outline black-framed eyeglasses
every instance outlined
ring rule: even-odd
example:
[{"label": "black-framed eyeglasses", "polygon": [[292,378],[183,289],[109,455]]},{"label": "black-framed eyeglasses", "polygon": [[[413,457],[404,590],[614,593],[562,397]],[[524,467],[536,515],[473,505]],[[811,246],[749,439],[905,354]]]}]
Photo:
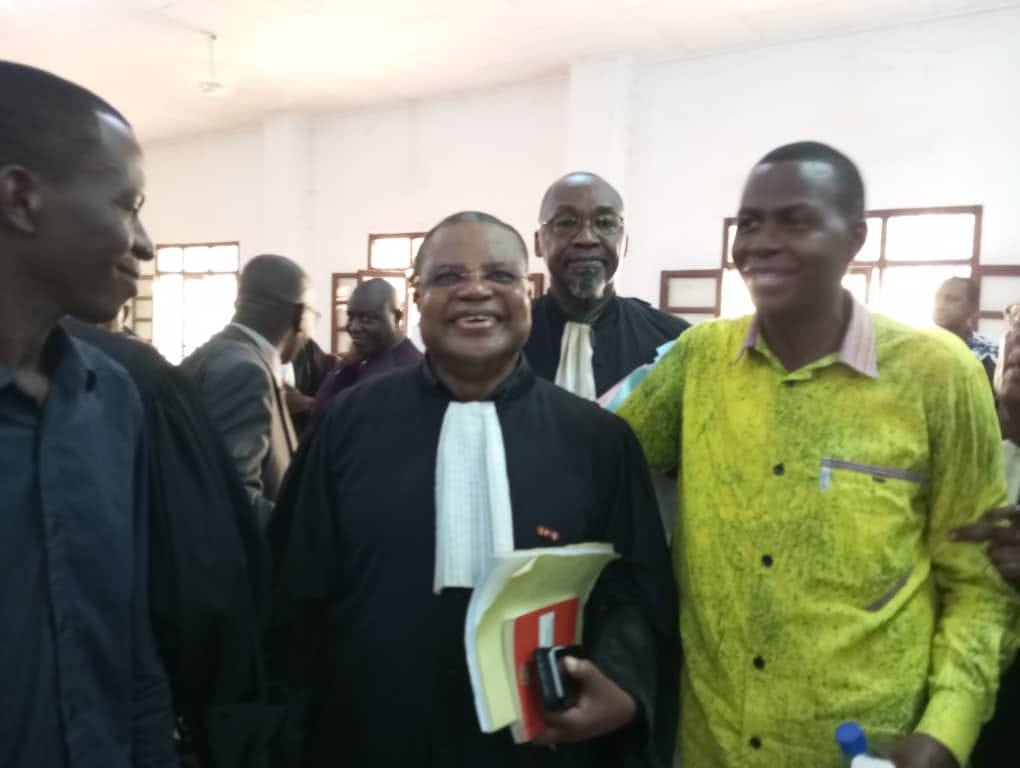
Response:
[{"label": "black-framed eyeglasses", "polygon": [[601,237],[611,237],[621,233],[625,221],[622,216],[614,212],[604,211],[589,217],[585,217],[574,211],[564,211],[554,215],[549,219],[541,223],[542,227],[549,228],[555,235],[564,237],[575,236],[581,231],[586,222],[590,223],[592,230]]}]

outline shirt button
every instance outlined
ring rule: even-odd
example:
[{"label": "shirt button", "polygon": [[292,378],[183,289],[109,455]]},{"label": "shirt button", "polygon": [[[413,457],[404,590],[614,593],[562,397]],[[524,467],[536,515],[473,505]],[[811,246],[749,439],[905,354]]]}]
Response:
[{"label": "shirt button", "polygon": [[773,473],[777,476],[781,476],[785,474],[785,466],[781,463],[773,466]]},{"label": "shirt button", "polygon": [[761,749],[762,745],[762,741],[757,737],[752,737],[749,742],[751,747],[756,750]]},{"label": "shirt button", "polygon": [[765,668],[766,664],[764,659],[761,656],[754,658],[753,663],[756,669],[761,670]]},{"label": "shirt button", "polygon": [[764,567],[769,568],[773,566],[774,561],[771,555],[766,554],[762,558],[762,563]]}]

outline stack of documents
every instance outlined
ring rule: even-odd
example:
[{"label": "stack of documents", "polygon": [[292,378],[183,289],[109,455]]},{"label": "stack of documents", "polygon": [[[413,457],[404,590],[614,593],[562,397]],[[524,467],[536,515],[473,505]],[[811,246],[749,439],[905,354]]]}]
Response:
[{"label": "stack of documents", "polygon": [[584,606],[602,569],[617,556],[609,544],[587,543],[568,546],[517,551],[496,555],[489,571],[472,593],[465,625],[465,645],[476,710],[481,730],[490,733],[512,725],[517,742],[530,740],[541,726],[536,689],[525,665],[535,648],[579,643],[582,635]]}]

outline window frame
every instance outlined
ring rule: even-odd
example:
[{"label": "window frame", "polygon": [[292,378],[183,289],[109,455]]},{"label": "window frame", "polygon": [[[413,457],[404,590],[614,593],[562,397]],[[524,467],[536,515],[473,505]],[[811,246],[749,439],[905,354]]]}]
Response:
[{"label": "window frame", "polygon": [[[154,284],[161,275],[180,275],[183,279],[219,275],[233,275],[237,284],[244,259],[240,240],[225,241],[171,242],[158,243],[153,246],[153,258],[147,263],[152,265],[150,270],[143,266],[138,282],[139,288],[136,296],[130,300],[131,314],[128,327],[142,339],[150,344],[154,343],[155,317]],[[197,271],[183,269],[183,262],[181,271],[161,271],[158,266],[159,251],[169,248],[187,249],[192,248],[209,248],[231,246],[237,249],[237,260],[235,269],[228,271],[215,271],[211,270]],[[149,302],[149,317],[138,317],[137,311],[139,299]],[[137,333],[136,320],[148,323],[149,331],[148,335]],[[144,291],[142,287],[143,283],[147,286]],[[183,358],[184,346],[181,351]]]},{"label": "window frame", "polygon": [[[847,272],[866,275],[868,296],[877,280],[880,285],[885,268],[911,267],[970,266],[971,278],[981,287],[983,276],[1020,277],[1020,266],[1000,265],[982,265],[980,260],[984,215],[983,204],[966,205],[875,209],[864,212],[865,220],[880,219],[882,223],[878,258],[872,261],[852,261]],[[945,260],[914,260],[890,259],[886,258],[888,221],[893,218],[926,215],[968,215],[974,215],[974,231],[971,252],[968,258]],[[720,269],[664,270],[660,272],[660,310],[676,314],[686,313],[721,315],[722,281],[724,272],[736,269],[730,258],[731,243],[730,232],[737,222],[737,217],[729,216],[723,218]],[[717,277],[717,295],[714,307],[668,307],[669,282],[675,279]],[[994,319],[1001,316],[1001,311],[981,310],[978,316],[983,319]]]},{"label": "window frame", "polygon": [[378,267],[374,265],[372,260],[373,246],[377,240],[392,239],[408,239],[409,257],[406,269],[413,269],[414,260],[416,255],[413,250],[413,244],[414,240],[424,238],[428,232],[403,232],[401,233],[370,233],[368,236],[368,243],[366,263],[367,265],[367,271],[377,271],[392,272],[399,268],[387,267]]}]

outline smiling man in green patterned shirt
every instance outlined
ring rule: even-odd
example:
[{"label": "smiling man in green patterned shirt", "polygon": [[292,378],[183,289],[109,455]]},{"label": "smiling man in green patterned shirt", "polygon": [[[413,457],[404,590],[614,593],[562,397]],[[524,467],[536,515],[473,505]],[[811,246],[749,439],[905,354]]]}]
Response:
[{"label": "smiling man in green patterned shirt", "polygon": [[685,333],[619,410],[635,430],[654,469],[681,469],[674,549],[686,661],[682,683],[681,760],[694,768],[823,768],[843,765],[832,734],[842,720],[859,720],[871,739],[902,768],[952,768],[965,764],[982,725],[992,710],[1001,667],[1014,651],[1015,599],[978,545],[952,542],[949,533],[1006,500],[1000,438],[984,372],[960,340],[941,330],[919,332],[869,312],[841,288],[842,276],[866,238],[863,182],[853,162],[829,146],[806,142],[776,149],[755,166],[744,190],[733,254],[757,307],[755,317],[706,323]]}]

